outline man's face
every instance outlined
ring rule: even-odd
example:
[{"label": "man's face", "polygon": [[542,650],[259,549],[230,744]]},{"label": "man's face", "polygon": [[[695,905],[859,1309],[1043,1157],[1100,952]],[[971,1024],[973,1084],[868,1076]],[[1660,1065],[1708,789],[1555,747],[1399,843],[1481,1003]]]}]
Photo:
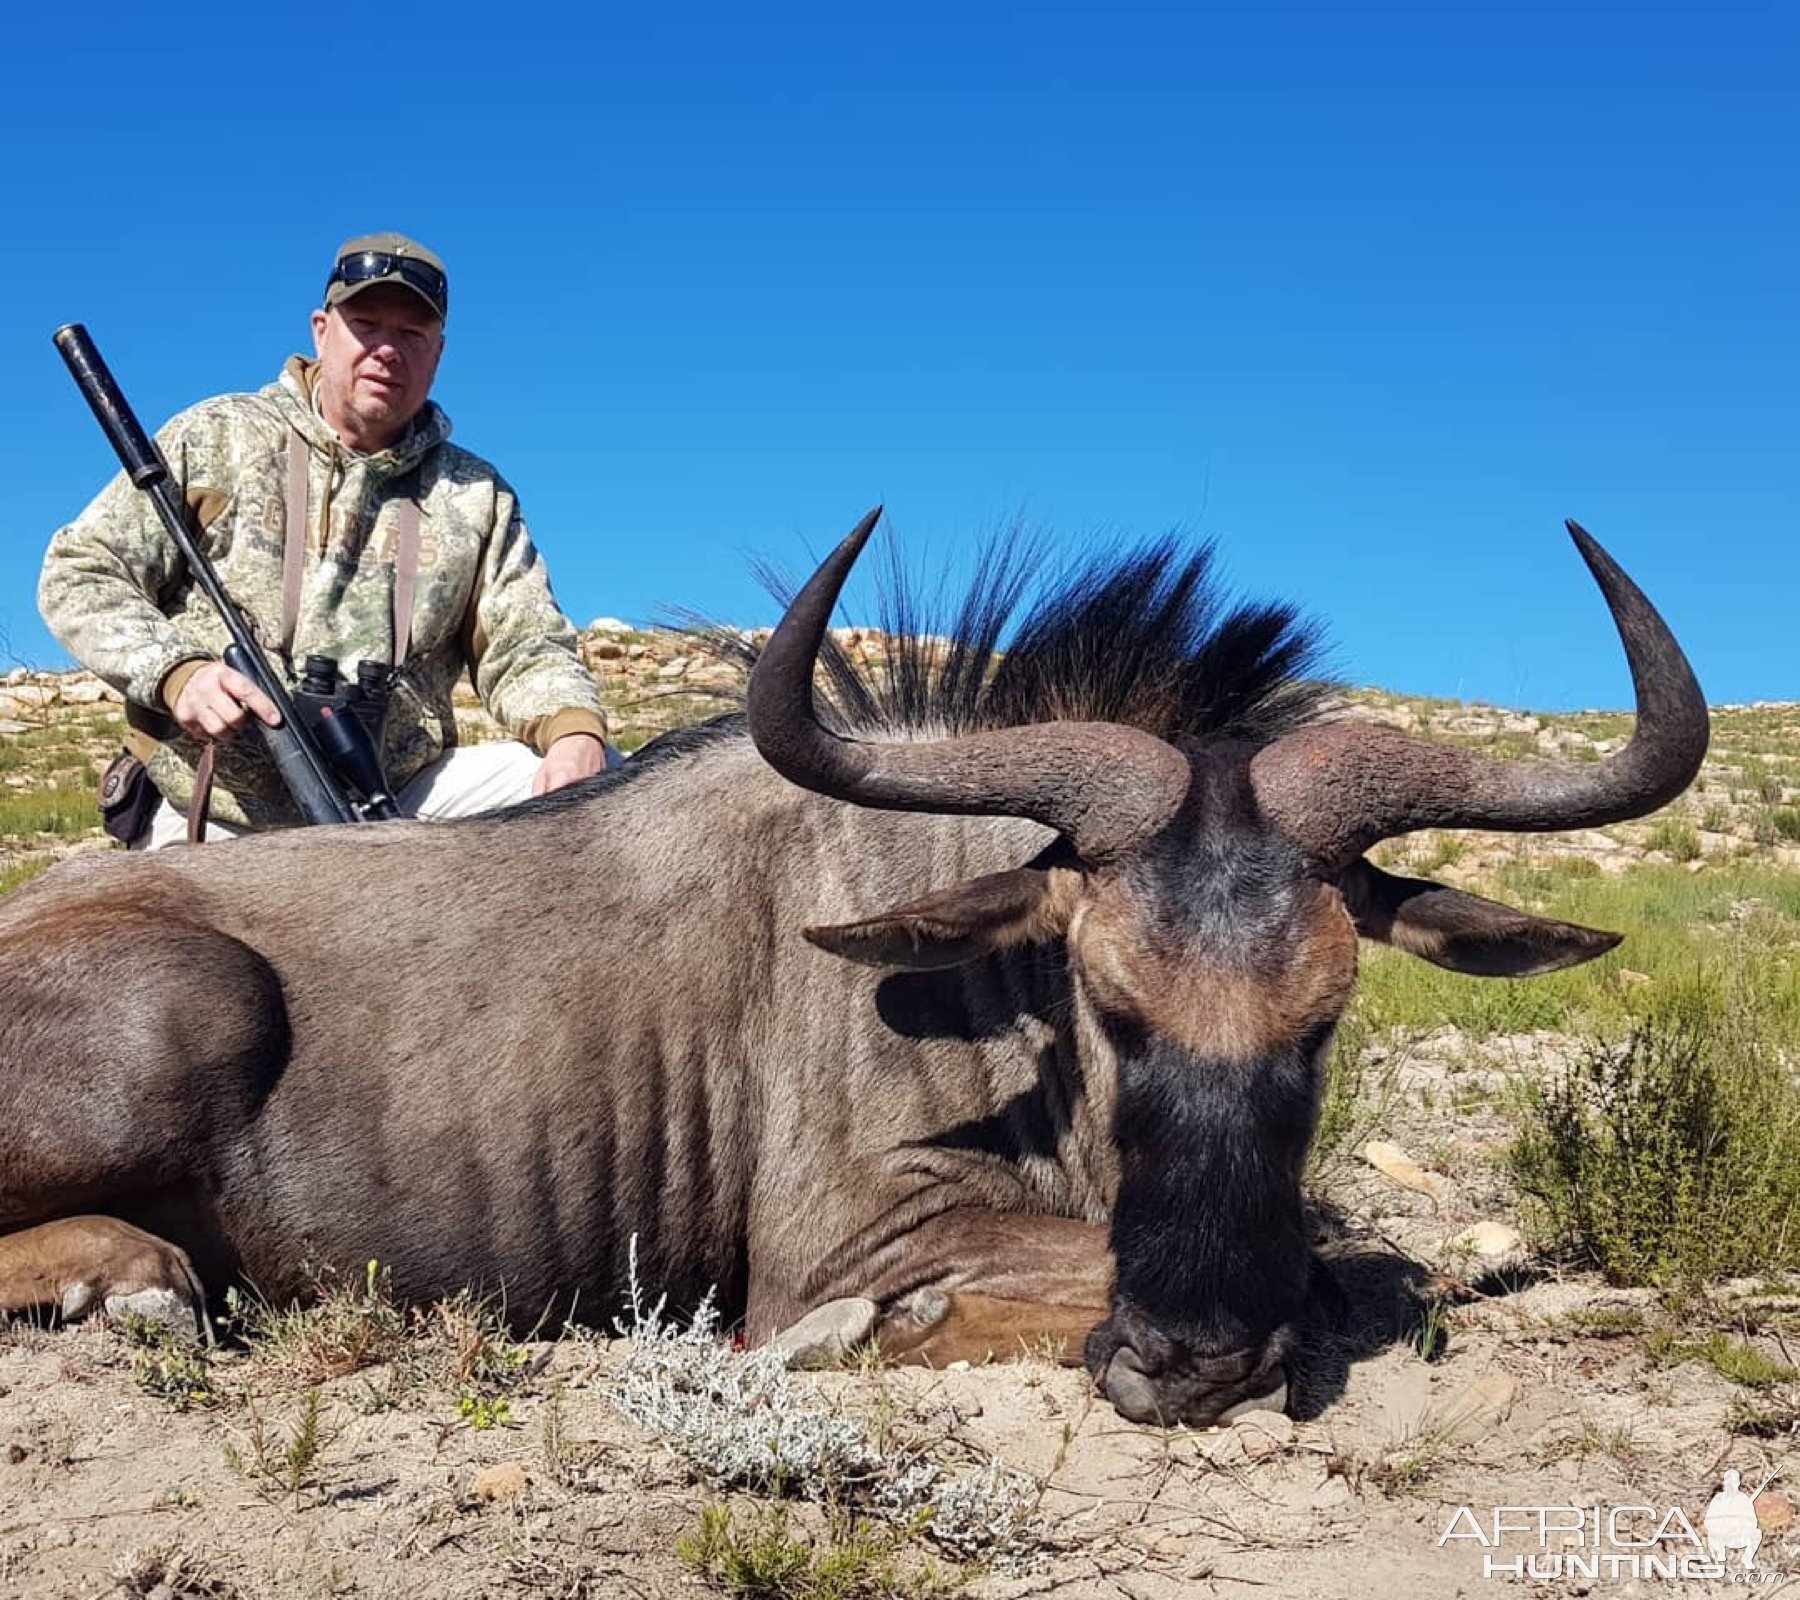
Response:
[{"label": "man's face", "polygon": [[346,444],[361,450],[382,450],[396,441],[426,402],[444,344],[443,324],[418,296],[397,285],[377,285],[335,306],[312,313],[312,325],[319,364],[319,398],[321,413]]}]

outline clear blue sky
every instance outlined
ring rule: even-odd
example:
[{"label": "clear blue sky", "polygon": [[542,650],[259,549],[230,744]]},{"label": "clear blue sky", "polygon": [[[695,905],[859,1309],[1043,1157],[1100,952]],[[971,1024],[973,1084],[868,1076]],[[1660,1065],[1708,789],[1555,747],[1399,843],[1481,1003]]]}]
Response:
[{"label": "clear blue sky", "polygon": [[1674,622],[1713,701],[1800,697],[1799,441],[1800,13],[1792,6],[1597,7],[1560,6],[661,7],[173,8],[25,7],[10,25],[0,173],[0,384],[7,399],[0,623],[15,658],[61,664],[33,602],[43,541],[99,488],[113,461],[48,341],[61,322],[86,321],[149,425],[205,395],[263,384],[297,348],[339,239],[392,226],[430,242],[452,268],[451,338],[437,392],[463,441],[515,481],[568,612],[641,619],[668,602],[751,622],[770,617],[745,558],[801,566],[880,499],[905,543],[955,558],[1018,514],[1078,542],[1099,532],[1215,534],[1244,589],[1293,598],[1328,621],[1339,669],[1353,681],[1548,708],[1626,703],[1630,688],[1597,597],[1559,527],[1572,514],[1608,543]]}]

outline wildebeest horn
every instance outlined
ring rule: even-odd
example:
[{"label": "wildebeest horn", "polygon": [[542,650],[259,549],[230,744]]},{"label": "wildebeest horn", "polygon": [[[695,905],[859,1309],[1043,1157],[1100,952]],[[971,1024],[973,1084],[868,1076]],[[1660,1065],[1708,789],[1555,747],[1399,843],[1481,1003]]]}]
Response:
[{"label": "wildebeest horn", "polygon": [[1673,799],[1694,779],[1707,749],[1710,728],[1706,703],[1685,656],[1665,623],[1634,583],[1586,531],[1571,520],[1567,527],[1602,592],[1626,649],[1637,701],[1636,728],[1626,747],[1600,763],[1506,761],[1415,739],[1388,728],[1361,723],[1332,723],[1287,736],[1254,757],[1252,783],[1265,815],[1321,863],[1339,871],[1379,840],[1427,827],[1543,831],[1597,826],[1648,813]]},{"label": "wildebeest horn", "polygon": [[885,809],[1027,817],[1057,829],[1086,860],[1104,860],[1156,832],[1173,816],[1185,796],[1191,775],[1187,760],[1163,740],[1140,730],[1112,723],[1049,723],[985,732],[925,743],[875,743],[839,737],[819,724],[811,689],[815,660],[841,586],[882,513],[878,506],[843,541],[796,596],[757,662],[746,693],[749,728],[758,751],[776,770],[796,784],[856,804]]}]

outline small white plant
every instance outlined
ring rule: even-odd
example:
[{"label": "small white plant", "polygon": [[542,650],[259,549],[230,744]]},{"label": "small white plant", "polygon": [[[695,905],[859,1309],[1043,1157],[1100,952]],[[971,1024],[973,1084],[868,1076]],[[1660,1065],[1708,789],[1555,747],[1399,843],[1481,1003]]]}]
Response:
[{"label": "small white plant", "polygon": [[715,1487],[846,1504],[899,1525],[918,1526],[926,1536],[961,1557],[1015,1552],[1030,1543],[1040,1491],[1035,1482],[994,1459],[978,1473],[954,1478],[919,1453],[898,1445],[878,1450],[860,1424],[839,1412],[815,1385],[797,1380],[788,1372],[786,1353],[771,1349],[735,1350],[721,1335],[719,1314],[710,1293],[684,1327],[666,1315],[666,1296],[648,1304],[639,1283],[635,1235],[629,1251],[629,1319],[615,1325],[633,1346],[616,1376],[611,1399],[626,1416],[669,1444]]}]

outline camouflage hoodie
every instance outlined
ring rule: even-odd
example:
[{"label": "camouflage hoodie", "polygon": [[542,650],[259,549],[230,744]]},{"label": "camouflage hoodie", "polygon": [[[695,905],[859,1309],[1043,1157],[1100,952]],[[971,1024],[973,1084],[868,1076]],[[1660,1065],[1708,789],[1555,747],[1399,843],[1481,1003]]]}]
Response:
[{"label": "camouflage hoodie", "polygon": [[[336,657],[348,677],[361,659],[392,662],[393,597],[400,503],[415,496],[421,508],[419,569],[407,658],[392,699],[382,750],[388,779],[396,788],[457,742],[450,692],[466,666],[485,705],[508,732],[541,750],[567,732],[605,733],[597,691],[577,652],[574,630],[559,609],[510,487],[485,460],[448,443],[449,420],[429,402],[404,438],[388,450],[367,455],[344,447],[311,404],[315,365],[294,356],[276,382],[257,392],[212,398],[176,416],[157,436],[207,555],[279,671],[289,431],[304,438],[309,452],[307,543],[292,663],[314,654]],[[187,803],[201,746],[162,716],[198,665],[221,655],[230,637],[145,497],[121,474],[49,544],[38,600],[50,628],[72,654],[127,696],[127,718],[159,788],[178,807]],[[274,827],[301,821],[257,735],[249,729],[218,746],[213,812],[228,824]]]}]

